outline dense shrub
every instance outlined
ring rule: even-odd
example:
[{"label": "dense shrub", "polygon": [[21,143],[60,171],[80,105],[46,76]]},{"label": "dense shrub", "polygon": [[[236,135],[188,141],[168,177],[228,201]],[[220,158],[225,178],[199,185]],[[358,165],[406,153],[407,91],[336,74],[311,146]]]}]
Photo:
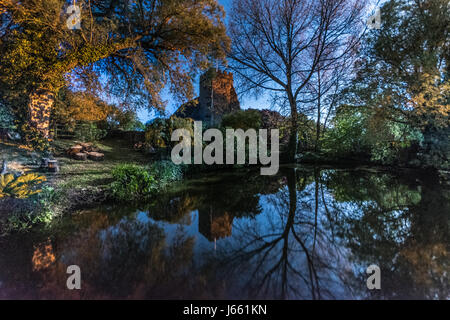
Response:
[{"label": "dense shrub", "polygon": [[107,131],[98,127],[98,125],[94,122],[81,122],[77,124],[75,132],[75,139],[80,140],[86,142],[94,141],[98,141],[106,137]]},{"label": "dense shrub", "polygon": [[111,130],[137,131],[145,131],[145,126],[138,118],[137,113],[131,110],[127,110],[123,111],[116,108],[112,112],[107,119],[108,129]]},{"label": "dense shrub", "polygon": [[5,228],[6,233],[25,231],[35,226],[41,225],[42,226],[47,226],[52,222],[56,215],[53,210],[54,205],[59,201],[60,193],[57,193],[52,187],[46,186],[37,194],[34,194],[30,199],[32,202],[32,209],[26,209],[26,205],[22,208],[23,210],[14,211],[9,216]]},{"label": "dense shrub", "polygon": [[148,124],[145,131],[145,141],[147,146],[153,148],[163,148],[167,146],[166,125],[166,120],[162,119],[155,119],[152,123]]},{"label": "dense shrub", "polygon": [[129,164],[124,164],[116,166],[113,170],[112,175],[114,180],[111,186],[111,192],[114,198],[121,201],[144,201],[149,199],[157,193],[163,190],[169,183],[182,179],[183,175],[183,170],[181,166],[176,165],[170,161],[158,161],[153,163],[148,167]]},{"label": "dense shrub", "polygon": [[384,114],[380,114],[379,110],[362,107],[340,106],[333,121],[333,127],[326,130],[322,143],[323,151],[330,156],[337,158],[357,158],[366,157],[367,159],[385,164],[392,164],[399,161],[399,155],[408,151],[411,146],[419,143],[422,138],[420,132],[405,124],[403,120],[394,121],[387,119]]},{"label": "dense shrub", "polygon": [[175,164],[171,161],[158,161],[151,164],[149,170],[156,180],[159,187],[162,187],[173,181],[181,180],[183,175],[183,171],[181,166]]},{"label": "dense shrub", "polygon": [[172,117],[168,119],[163,119],[159,118],[152,121],[151,123],[147,124],[145,135],[146,145],[155,149],[160,148],[169,148],[177,142],[172,142],[171,139],[172,133],[177,129],[184,129],[188,130],[191,135],[193,135],[193,120],[188,118],[187,119],[175,117]]},{"label": "dense shrub", "polygon": [[156,180],[152,174],[145,167],[129,164],[124,164],[116,166],[113,170],[112,174],[114,181],[111,185],[111,190],[112,194],[117,200],[124,201],[134,201],[148,199],[157,188]]},{"label": "dense shrub", "polygon": [[367,124],[371,115],[367,111],[362,108],[355,108],[343,106],[337,110],[337,112],[335,117],[332,122],[332,128],[326,131],[322,143],[323,151],[324,151],[331,156],[340,158],[358,155],[370,155],[370,150],[371,146],[368,140],[367,131]]},{"label": "dense shrub", "polygon": [[224,115],[222,119],[222,127],[225,127],[237,129],[242,129],[245,131],[251,128],[256,130],[261,128],[262,124],[262,119],[261,114],[258,110],[254,110],[250,109],[251,110],[241,110],[231,113]]}]

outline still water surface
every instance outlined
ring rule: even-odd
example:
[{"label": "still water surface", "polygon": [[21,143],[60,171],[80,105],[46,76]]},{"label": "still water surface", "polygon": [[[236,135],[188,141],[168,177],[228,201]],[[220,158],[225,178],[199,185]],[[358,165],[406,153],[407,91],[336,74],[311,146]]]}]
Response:
[{"label": "still water surface", "polygon": [[[47,229],[0,239],[0,298],[83,299],[93,298],[166,299],[353,299],[450,299],[450,189],[432,174],[406,171],[394,174],[380,171],[296,167],[283,169],[277,177],[260,176],[259,171],[239,172],[208,175],[172,188],[149,204],[138,207],[107,205],[78,212],[57,222]],[[381,290],[367,290],[365,269],[373,263],[381,268]],[[77,265],[81,268],[82,290],[69,291],[66,287],[68,265]]]}]

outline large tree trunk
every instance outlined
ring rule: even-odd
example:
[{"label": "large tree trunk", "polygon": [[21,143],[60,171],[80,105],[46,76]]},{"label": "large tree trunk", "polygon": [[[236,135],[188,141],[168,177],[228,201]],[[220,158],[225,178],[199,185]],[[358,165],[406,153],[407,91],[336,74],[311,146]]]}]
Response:
[{"label": "large tree trunk", "polygon": [[316,138],[315,147],[315,151],[318,152],[320,148],[320,144],[321,126],[321,109],[320,96],[319,99],[317,111],[317,115],[316,134]]},{"label": "large tree trunk", "polygon": [[296,121],[292,121],[291,126],[291,130],[290,134],[288,147],[288,151],[287,156],[288,154],[287,162],[290,163],[294,163],[295,161],[295,157],[297,153],[297,128],[298,126]]},{"label": "large tree trunk", "polygon": [[317,115],[316,134],[315,151],[316,152],[318,152],[319,148],[320,137],[321,131],[321,100],[322,96],[321,87],[321,77],[320,70],[321,72],[320,68],[317,73],[318,79],[318,92],[317,111]]},{"label": "large tree trunk", "polygon": [[55,100],[54,93],[46,89],[38,89],[33,92],[30,96],[28,107],[29,115],[29,123],[31,127],[37,129],[41,133],[44,138],[49,138],[50,128],[50,117],[53,106]]},{"label": "large tree trunk", "polygon": [[298,118],[297,107],[295,103],[291,105],[291,123],[290,134],[287,153],[288,159],[287,157],[287,162],[290,163],[294,163],[295,161],[295,157],[297,153],[298,130]]}]

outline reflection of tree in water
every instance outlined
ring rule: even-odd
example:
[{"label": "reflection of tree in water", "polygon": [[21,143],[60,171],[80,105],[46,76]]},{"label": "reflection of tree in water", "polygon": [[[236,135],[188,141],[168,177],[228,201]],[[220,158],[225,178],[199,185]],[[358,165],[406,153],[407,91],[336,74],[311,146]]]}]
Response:
[{"label": "reflection of tree in water", "polygon": [[[410,174],[414,180],[393,178],[387,175],[371,176],[360,176],[346,173],[329,175],[326,180],[330,188],[337,191],[336,200],[344,198],[346,202],[354,199],[351,203],[354,208],[339,205],[335,207],[336,216],[335,223],[339,228],[340,236],[346,240],[346,244],[351,250],[356,264],[365,268],[372,263],[380,266],[382,277],[382,290],[370,294],[363,288],[360,294],[366,297],[393,299],[397,298],[412,299],[416,298],[437,299],[449,299],[450,283],[449,279],[450,263],[449,251],[450,237],[449,223],[450,219],[450,191],[439,184],[438,177],[431,173],[420,175],[416,173]],[[362,283],[367,276],[361,270],[355,281]]]},{"label": "reflection of tree in water", "polygon": [[[1,297],[44,298],[308,298],[314,299],[363,297],[374,298],[448,298],[449,244],[450,191],[437,182],[437,178],[430,175],[411,174],[413,181],[385,174],[356,171],[286,169],[280,177],[271,178],[256,176],[230,177],[224,181],[199,181],[185,189],[161,197],[144,209],[149,212],[109,207],[89,210],[68,220],[51,233],[25,236],[19,235],[0,240]],[[195,253],[195,239],[186,230],[192,222],[190,212],[199,212],[199,230],[209,241],[230,235],[233,225],[232,236],[218,241],[217,251],[208,249]],[[72,264],[80,265],[82,272],[82,292],[65,290],[66,267]],[[367,291],[365,270],[371,263],[381,266],[382,290],[376,293]]]},{"label": "reflection of tree in water", "polygon": [[320,210],[318,194],[318,184],[311,184],[315,177],[307,172],[300,172],[290,169],[285,172],[287,187],[272,195],[266,197],[265,209],[266,213],[263,218],[257,221],[253,219],[241,220],[235,226],[236,231],[233,238],[220,247],[221,252],[218,256],[221,261],[216,264],[224,266],[219,271],[224,273],[224,277],[242,277],[241,281],[234,282],[242,284],[234,290],[245,291],[249,298],[257,297],[266,298],[332,298],[336,280],[329,276],[339,263],[341,254],[336,247],[329,247],[331,239],[319,220]]},{"label": "reflection of tree in water", "polygon": [[[374,174],[340,171],[334,171],[296,172],[292,171],[286,172],[288,188],[268,197],[265,207],[270,214],[264,214],[264,220],[245,220],[235,224],[234,237],[220,247],[219,262],[215,261],[214,265],[218,266],[222,277],[229,278],[236,277],[234,283],[241,284],[235,290],[244,292],[249,297],[298,298],[368,297],[383,298],[448,298],[449,287],[448,274],[449,216],[448,193],[433,180],[421,181],[422,189],[413,181],[401,181],[386,174]],[[382,290],[375,295],[367,290],[365,269],[372,264],[378,264],[382,271]]]},{"label": "reflection of tree in water", "polygon": [[[18,263],[22,270],[15,270],[14,277],[10,277],[11,283],[6,282],[2,284],[6,297],[33,298],[47,299],[58,298],[173,298],[188,297],[192,295],[201,295],[206,289],[201,286],[194,287],[191,282],[196,279],[192,275],[192,258],[194,242],[193,238],[185,236],[183,230],[178,230],[169,243],[163,230],[149,220],[141,219],[128,215],[113,223],[110,217],[115,216],[116,212],[98,209],[91,212],[87,211],[82,215],[84,220],[91,220],[90,227],[68,234],[57,234],[54,239],[45,240],[39,245],[34,245],[37,239],[29,239],[21,246],[30,248],[30,250],[9,253],[6,260],[13,264]],[[67,276],[66,267],[73,264],[80,266],[82,275],[82,291],[70,291],[65,288]],[[10,265],[7,270],[13,270]]]},{"label": "reflection of tree in water", "polygon": [[[52,231],[52,238],[43,237],[41,241],[33,236],[21,244],[20,254],[1,252],[9,257],[4,260],[14,264],[20,258],[20,265],[24,270],[18,274],[22,276],[23,290],[15,292],[8,290],[8,296],[36,298],[87,298],[132,297],[158,298],[221,297],[221,283],[212,285],[207,280],[207,272],[199,273],[193,257],[194,239],[186,235],[183,226],[191,224],[189,212],[198,210],[200,217],[206,216],[205,209],[213,207],[217,217],[213,223],[218,223],[221,217],[228,216],[230,220],[225,220],[223,228],[231,228],[232,219],[239,216],[260,214],[258,193],[270,189],[259,178],[249,175],[238,184],[234,178],[226,182],[237,188],[212,188],[218,184],[213,182],[210,188],[192,188],[173,194],[169,193],[143,209],[149,212],[136,212],[135,208],[121,208],[107,207],[88,210],[76,216]],[[66,267],[72,264],[78,264],[82,271],[82,292],[68,291],[64,285],[67,278]],[[158,224],[158,220],[179,224],[177,231],[166,234]],[[33,279],[25,278],[34,270],[39,270],[33,274]],[[13,266],[7,266],[5,270],[14,270]],[[10,288],[14,287],[14,283],[6,284]],[[50,257],[53,259],[40,259]]]},{"label": "reflection of tree in water", "polygon": [[260,195],[276,192],[281,186],[279,178],[256,175],[251,172],[245,174],[225,176],[219,183],[213,179],[210,180],[206,179],[198,181],[185,190],[174,193],[163,195],[145,208],[153,219],[167,221],[172,223],[185,221],[189,213],[197,210],[199,217],[199,231],[204,237],[210,241],[231,236],[233,222],[235,218],[249,217],[254,217],[262,212],[260,204]]}]

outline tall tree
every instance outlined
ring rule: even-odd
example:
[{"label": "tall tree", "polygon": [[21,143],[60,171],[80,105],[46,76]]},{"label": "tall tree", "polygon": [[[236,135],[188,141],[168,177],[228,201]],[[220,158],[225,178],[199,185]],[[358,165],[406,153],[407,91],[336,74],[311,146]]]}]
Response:
[{"label": "tall tree", "polygon": [[242,86],[250,92],[259,93],[267,89],[277,96],[279,104],[288,106],[290,112],[291,128],[288,150],[289,161],[294,161],[296,152],[298,120],[298,106],[309,83],[318,70],[332,68],[342,56],[355,47],[362,27],[361,18],[366,1],[340,0],[234,0],[230,21],[229,32],[232,42],[230,57],[233,63],[232,67],[240,76]]},{"label": "tall tree", "polygon": [[424,139],[423,144],[426,164],[437,165],[447,162],[450,166],[450,129],[449,125],[450,105],[450,0],[389,0],[381,8],[382,29],[369,32],[358,63],[359,70],[355,81],[353,103],[374,108],[392,122],[400,122],[421,130]]},{"label": "tall tree", "polygon": [[[49,119],[55,96],[59,89],[68,84],[80,88],[96,88],[106,83],[103,89],[127,102],[160,109],[165,107],[159,93],[169,83],[171,91],[179,97],[191,98],[193,90],[192,74],[209,64],[210,55],[223,60],[229,42],[223,22],[224,10],[215,0],[86,0],[80,1],[46,0],[23,1],[15,0],[0,0],[0,87],[5,100],[16,103],[15,109],[22,119],[28,121],[29,126],[43,136],[48,137]],[[71,19],[75,18],[67,8],[74,3],[81,8],[81,29],[69,28]],[[21,109],[25,104],[28,110]]]},{"label": "tall tree", "polygon": [[321,139],[332,116],[336,114],[337,108],[344,98],[342,92],[350,85],[354,75],[353,63],[357,57],[357,50],[349,50],[346,54],[341,56],[340,59],[336,59],[336,64],[328,66],[325,68],[319,65],[317,71],[311,78],[302,95],[302,100],[298,102],[299,108],[304,114],[315,120],[315,121],[308,120],[315,124],[315,142],[314,147],[317,152],[321,146]]}]

